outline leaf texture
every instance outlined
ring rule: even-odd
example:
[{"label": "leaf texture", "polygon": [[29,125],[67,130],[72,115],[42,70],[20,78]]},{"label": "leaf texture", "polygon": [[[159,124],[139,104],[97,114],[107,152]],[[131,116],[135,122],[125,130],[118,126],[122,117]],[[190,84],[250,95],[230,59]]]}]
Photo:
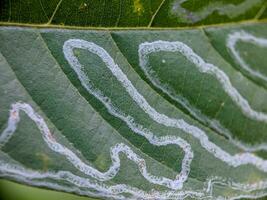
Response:
[{"label": "leaf texture", "polygon": [[89,196],[107,199],[231,199],[264,197],[267,191],[266,131],[267,115],[266,68],[267,30],[266,22],[243,25],[233,25],[191,29],[171,30],[77,30],[0,27],[0,128],[0,175],[5,178],[32,185]]},{"label": "leaf texture", "polygon": [[171,27],[192,26],[208,24],[214,24],[249,20],[266,19],[267,15],[267,4],[265,0],[234,0],[230,1],[224,0],[153,0],[112,0],[108,1],[104,0],[28,0],[24,1],[16,0],[2,0],[0,10],[0,21],[5,24],[12,24],[16,23],[29,24],[40,24],[43,26],[58,25],[62,26],[99,27]]}]

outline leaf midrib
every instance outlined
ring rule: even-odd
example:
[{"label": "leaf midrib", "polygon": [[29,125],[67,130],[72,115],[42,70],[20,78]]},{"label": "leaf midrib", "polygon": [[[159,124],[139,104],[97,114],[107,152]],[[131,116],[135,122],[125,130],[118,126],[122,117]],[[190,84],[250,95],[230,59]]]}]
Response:
[{"label": "leaf midrib", "polygon": [[0,21],[0,27],[3,26],[17,27],[34,28],[46,28],[68,30],[68,29],[73,30],[85,30],[106,31],[110,31],[131,30],[192,30],[199,29],[214,28],[218,28],[228,26],[228,27],[241,25],[258,24],[262,24],[267,23],[267,19],[250,19],[248,20],[244,20],[233,22],[219,23],[203,25],[190,26],[174,27],[149,27],[145,26],[135,27],[103,27],[83,26],[59,25],[60,24],[46,24],[48,23],[41,24],[27,23],[7,22]]}]

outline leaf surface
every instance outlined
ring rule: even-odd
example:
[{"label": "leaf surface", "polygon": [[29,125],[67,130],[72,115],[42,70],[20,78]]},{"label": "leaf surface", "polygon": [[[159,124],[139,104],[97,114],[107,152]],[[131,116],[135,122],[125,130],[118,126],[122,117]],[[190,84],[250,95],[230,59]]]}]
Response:
[{"label": "leaf surface", "polygon": [[267,15],[267,4],[265,0],[234,0],[230,1],[226,0],[205,0],[201,1],[193,0],[116,0],[109,1],[103,0],[28,0],[24,2],[17,0],[4,0],[1,2],[0,15],[0,21],[9,24],[19,23],[28,24],[40,24],[44,26],[54,25],[67,26],[75,26],[82,27],[86,26],[93,27],[166,27],[189,26],[208,24],[214,24],[249,20],[266,19]]},{"label": "leaf surface", "polygon": [[[267,42],[266,3],[260,0],[252,1],[186,1],[180,0],[167,1],[69,1],[65,0],[49,1],[40,1],[30,0],[25,3],[14,1],[5,1],[1,7],[0,40],[0,177],[22,183],[81,195],[106,199],[221,199],[259,198],[266,196],[267,190],[267,100],[267,77],[266,62]],[[239,23],[208,26],[207,24],[243,21]],[[156,28],[139,29],[130,27],[176,27],[172,29]],[[178,26],[195,26],[191,28],[177,28]],[[125,27],[120,29],[96,27]]]}]

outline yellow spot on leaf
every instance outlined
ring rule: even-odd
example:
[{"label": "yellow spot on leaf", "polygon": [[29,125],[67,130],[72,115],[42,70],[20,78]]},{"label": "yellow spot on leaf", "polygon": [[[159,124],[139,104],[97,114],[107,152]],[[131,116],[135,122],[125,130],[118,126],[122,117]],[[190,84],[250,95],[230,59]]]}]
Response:
[{"label": "yellow spot on leaf", "polygon": [[36,153],[36,156],[42,161],[43,165],[43,171],[47,171],[48,169],[48,165],[50,161],[50,159],[46,154],[42,153]]},{"label": "yellow spot on leaf", "polygon": [[81,11],[85,10],[88,6],[88,4],[84,2],[85,3],[81,3],[79,7],[80,12]]},{"label": "yellow spot on leaf", "polygon": [[142,13],[144,12],[143,6],[140,1],[141,0],[134,0],[134,13],[137,13],[139,16],[143,14]]}]

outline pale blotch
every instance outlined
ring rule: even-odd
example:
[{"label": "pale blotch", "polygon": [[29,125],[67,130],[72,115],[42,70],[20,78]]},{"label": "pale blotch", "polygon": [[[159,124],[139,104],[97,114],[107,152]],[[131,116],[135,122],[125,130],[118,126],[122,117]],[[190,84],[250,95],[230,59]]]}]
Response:
[{"label": "pale blotch", "polygon": [[192,24],[200,21],[208,17],[214,13],[216,12],[217,13],[222,16],[226,16],[231,19],[239,16],[244,14],[254,7],[258,6],[259,5],[264,1],[262,0],[245,0],[242,2],[238,4],[228,3],[224,3],[220,1],[212,1],[202,8],[201,8],[194,12],[187,9],[183,7],[183,3],[187,2],[189,0],[176,0],[171,3],[170,10],[171,14],[179,19],[179,22]]},{"label": "pale blotch", "polygon": [[143,14],[144,10],[143,6],[140,0],[134,0],[133,4],[134,2],[133,6],[134,10],[133,12],[138,14],[139,16]]}]

